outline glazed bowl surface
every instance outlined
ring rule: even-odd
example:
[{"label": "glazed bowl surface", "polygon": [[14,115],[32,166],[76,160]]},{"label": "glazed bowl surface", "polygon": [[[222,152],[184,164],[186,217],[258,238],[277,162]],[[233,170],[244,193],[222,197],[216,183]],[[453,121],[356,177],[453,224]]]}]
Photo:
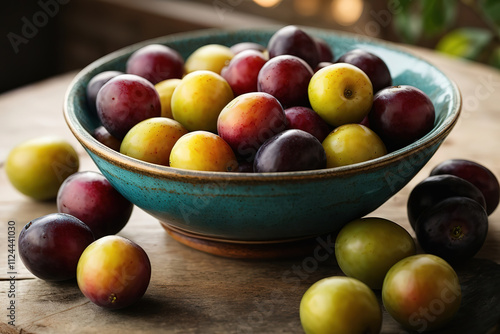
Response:
[{"label": "glazed bowl surface", "polygon": [[64,104],[64,116],[70,129],[101,171],[117,190],[137,206],[168,226],[203,237],[244,242],[268,242],[306,238],[336,231],[349,221],[367,215],[384,203],[406,185],[431,158],[457,122],[461,108],[461,97],[457,86],[436,67],[390,43],[349,34],[325,30],[303,28],[308,32],[327,41],[336,56],[355,48],[362,48],[379,56],[388,64],[395,85],[412,85],[424,91],[433,102],[436,112],[435,126],[428,134],[410,145],[373,160],[348,166],[310,171],[275,173],[224,173],[183,170],[144,162],[121,154],[103,145],[92,136],[93,130],[100,125],[97,116],[88,110],[85,93],[87,84],[94,75],[106,70],[125,70],[125,64],[131,53],[143,46],[154,43],[167,45],[179,51],[185,60],[198,47],[208,44],[232,45],[239,42],[250,41],[265,45],[276,29],[267,28],[251,30],[209,30],[171,35],[126,47],[95,61],[79,72],[67,89]]}]

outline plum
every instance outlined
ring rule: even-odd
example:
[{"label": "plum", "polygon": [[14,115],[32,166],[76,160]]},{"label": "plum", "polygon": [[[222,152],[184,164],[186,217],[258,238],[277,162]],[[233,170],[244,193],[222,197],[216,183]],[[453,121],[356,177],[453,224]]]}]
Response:
[{"label": "plum", "polygon": [[337,63],[323,68],[316,72],[311,79],[308,88],[308,97],[313,110],[319,114],[329,125],[336,127],[350,123],[359,123],[370,111],[373,101],[373,90],[371,81],[365,73],[360,69],[353,65],[345,63]]},{"label": "plum", "polygon": [[6,159],[5,170],[8,178],[11,183],[18,191],[27,196],[36,200],[53,200],[57,195],[59,188],[66,178],[79,170],[79,158],[73,147],[63,138],[55,136],[43,136],[31,139],[16,145],[9,153]]},{"label": "plum", "polygon": [[284,110],[286,117],[289,129],[299,129],[307,132],[311,134],[317,138],[321,143],[331,131],[329,125],[316,113],[310,108],[306,107],[298,106],[294,106],[296,107],[291,107]]},{"label": "plum", "polygon": [[432,102],[428,96],[422,91],[415,87],[407,85],[401,85],[381,89],[373,98],[373,104],[369,114],[370,127],[380,136],[390,151],[394,151],[410,144],[421,138],[433,129],[435,121],[435,110]]},{"label": "plum", "polygon": [[357,278],[373,289],[381,289],[385,275],[392,266],[400,260],[406,257],[411,256],[416,254],[416,246],[414,240],[404,228],[394,222],[381,218],[371,217],[367,217],[351,221],[342,228],[337,236],[335,243],[335,254],[337,262],[343,273],[350,277]]},{"label": "plum", "polygon": [[155,117],[143,121],[135,125],[127,134],[122,141],[120,149],[120,153],[147,162],[168,166],[170,155],[172,148],[179,138],[189,132],[179,123],[172,119],[161,117]]},{"label": "plum", "polygon": [[57,207],[59,212],[69,214],[76,217],[85,223],[92,231],[96,239],[108,235],[118,233],[127,223],[131,215],[134,205],[130,202],[117,191],[102,174],[91,171],[82,171],[74,174],[65,180],[59,190],[57,197]]},{"label": "plum", "polygon": [[109,132],[105,127],[101,125],[96,128],[93,133],[93,137],[97,139],[99,142],[112,149],[116,151],[120,150],[121,141],[116,138],[117,137],[112,136]]},{"label": "plum", "polygon": [[186,73],[190,73],[195,71],[204,70],[211,71],[215,73],[220,74],[223,67],[227,65],[234,55],[230,48],[226,46],[218,44],[207,44],[202,46],[197,49],[186,59],[185,66]]},{"label": "plum", "polygon": [[332,62],[334,57],[333,51],[332,50],[330,46],[324,39],[317,37],[313,37],[314,41],[316,42],[316,46],[318,50],[319,58],[319,63],[324,62]]},{"label": "plum", "polygon": [[374,93],[392,85],[392,79],[391,74],[385,62],[381,58],[374,54],[362,49],[355,49],[347,52],[340,56],[336,63],[348,63],[358,67],[365,72],[372,82]]},{"label": "plum", "polygon": [[157,44],[151,44],[143,47],[131,54],[126,63],[126,71],[128,74],[132,74],[140,76],[150,81],[153,85],[165,80],[177,78],[178,79],[182,78],[184,71],[184,61],[181,55],[174,49],[165,45]]},{"label": "plum", "polygon": [[267,48],[270,59],[282,55],[292,55],[302,59],[313,69],[316,67],[320,60],[320,56],[316,41],[308,33],[294,25],[288,25],[276,31],[271,37],[268,43]]},{"label": "plum", "polygon": [[260,146],[267,140],[287,128],[286,116],[282,107],[278,100],[270,94],[258,92],[242,94],[226,105],[220,114],[217,121],[217,129],[218,133],[230,146],[238,157],[243,157],[249,161],[253,161],[256,153]]},{"label": "plum", "polygon": [[391,267],[384,280],[382,290],[382,299],[384,307],[391,316],[405,328],[419,332],[429,331],[441,328],[451,321],[461,306],[462,294],[460,283],[456,272],[446,261],[439,257],[429,254],[420,254],[404,258]]},{"label": "plum", "polygon": [[134,242],[121,236],[105,236],[90,244],[83,252],[78,262],[76,273],[78,286],[81,291],[87,298],[100,307],[111,309],[119,309],[127,307],[138,301],[143,296],[147,289],[151,278],[151,264],[148,256],[144,249]]},{"label": "plum", "polygon": [[431,176],[435,175],[450,174],[459,177],[468,181],[477,187],[482,193],[485,199],[486,203],[487,214],[490,215],[495,210],[499,203],[500,191],[500,185],[495,175],[486,167],[476,162],[463,159],[450,159],[445,161],[444,161],[433,168],[430,174]]},{"label": "plum", "polygon": [[308,93],[308,86],[313,74],[311,67],[303,60],[298,57],[289,55],[283,55],[272,58],[263,65],[258,74],[257,85],[257,91],[262,92],[269,93],[278,99],[284,108],[296,106],[309,106]]},{"label": "plum", "polygon": [[173,118],[185,127],[189,131],[194,131],[201,130],[205,131],[216,132],[217,126],[217,119],[221,111],[234,97],[232,89],[226,80],[218,74],[211,71],[204,70],[200,70],[188,74],[182,79],[173,93],[171,101],[171,109]]},{"label": "plum", "polygon": [[415,232],[419,243],[425,252],[436,255],[453,264],[471,258],[480,250],[484,243],[488,232],[488,217],[484,208],[474,200],[464,197],[451,197],[441,201],[420,215],[415,224]]},{"label": "plum", "polygon": [[97,95],[97,113],[102,124],[109,132],[120,141],[133,126],[143,120],[153,117],[157,117],[161,115],[161,104],[159,96],[152,83],[145,79],[139,76],[131,74],[123,74],[115,77],[102,86]]},{"label": "plum", "polygon": [[289,129],[278,134],[264,142],[257,152],[254,162],[254,172],[275,172],[296,171],[321,169],[326,167],[326,156],[323,147],[317,138],[310,134],[304,131],[296,129]]},{"label": "plum", "polygon": [[377,334],[380,333],[382,322],[382,312],[378,301],[374,293],[367,285],[356,279],[348,277],[332,276],[318,281],[308,288],[301,299],[300,306],[300,318],[302,326],[306,334],[323,333]]},{"label": "plum", "polygon": [[175,89],[180,83],[182,79],[168,79],[155,84],[155,88],[159,94],[161,105],[161,117],[173,118],[171,107],[171,100],[173,93]]},{"label": "plum", "polygon": [[231,60],[228,65],[223,68],[220,75],[228,82],[236,96],[246,93],[257,91],[258,76],[261,69],[263,67],[267,60],[261,52],[253,50],[246,50],[239,53],[233,58]]},{"label": "plum", "polygon": [[103,85],[111,79],[119,75],[124,73],[120,71],[104,71],[92,77],[87,86],[86,91],[87,103],[89,108],[93,113],[97,113],[96,100],[98,92]]},{"label": "plum", "polygon": [[241,52],[248,50],[253,50],[261,52],[261,53],[265,51],[266,47],[258,43],[252,42],[238,42],[240,43],[233,44],[230,48],[230,49],[233,53],[235,56]]},{"label": "plum", "polygon": [[385,145],[375,132],[360,124],[346,124],[336,128],[325,138],[322,144],[325,150],[327,158],[327,167],[329,168],[349,165],[374,159],[385,155],[387,152]]},{"label": "plum", "polygon": [[417,220],[421,214],[443,200],[450,197],[466,197],[476,201],[486,210],[486,203],[483,195],[480,190],[471,183],[457,176],[445,174],[446,175],[436,175],[427,177],[416,185],[411,191],[407,201],[407,213],[410,224],[414,229]]},{"label": "plum", "polygon": [[18,245],[19,254],[23,263],[29,271],[39,278],[49,281],[59,281],[71,279],[76,277],[76,272],[77,264],[81,255],[85,248],[95,240],[94,236],[90,228],[80,220],[72,215],[61,213],[53,213],[34,219],[26,224],[19,234]]},{"label": "plum", "polygon": [[238,170],[238,163],[235,155],[230,146],[219,136],[210,132],[204,131],[193,131],[182,136],[173,146],[170,156],[170,167],[194,170],[221,172],[234,172]]}]

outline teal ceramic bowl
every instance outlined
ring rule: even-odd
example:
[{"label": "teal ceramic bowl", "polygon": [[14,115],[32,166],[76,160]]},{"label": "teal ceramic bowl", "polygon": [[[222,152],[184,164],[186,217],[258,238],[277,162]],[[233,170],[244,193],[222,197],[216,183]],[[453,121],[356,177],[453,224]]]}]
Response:
[{"label": "teal ceramic bowl", "polygon": [[241,41],[253,41],[265,45],[275,30],[271,29],[230,31],[208,30],[193,33],[177,34],[133,45],[108,55],[94,62],[85,68],[74,78],[67,91],[64,104],[64,114],[69,128],[91,157],[99,169],[119,192],[136,205],[164,224],[203,237],[246,242],[250,241],[265,242],[306,238],[336,231],[349,221],[367,215],[384,203],[406,185],[429,160],[450,132],[457,121],[461,107],[461,98],[457,86],[439,70],[427,62],[401,50],[395,45],[354,35],[314,29],[306,29],[309,33],[327,40],[337,56],[353,48],[363,48],[378,55],[388,64],[395,85],[410,84],[423,90],[433,101],[436,111],[436,120],[433,130],[411,145],[373,160],[344,167],[310,171],[278,173],[223,173],[182,170],[143,162],[123,155],[99,143],[90,133],[100,124],[97,117],[90,113],[86,105],[85,92],[86,85],[93,76],[105,70],[124,70],[126,61],[130,54],[139,48],[151,43],[165,44],[179,51],[185,58],[202,45],[215,43],[229,46]]}]

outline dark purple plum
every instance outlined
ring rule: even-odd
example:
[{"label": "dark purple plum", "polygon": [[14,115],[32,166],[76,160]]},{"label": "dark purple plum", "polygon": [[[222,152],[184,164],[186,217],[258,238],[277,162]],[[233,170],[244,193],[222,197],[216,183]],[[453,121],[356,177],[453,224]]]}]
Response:
[{"label": "dark purple plum", "polygon": [[79,259],[85,248],[95,240],[93,233],[87,225],[75,217],[67,214],[58,213],[54,213],[34,219],[24,226],[20,233],[18,241],[18,248],[21,259],[26,268],[34,275],[41,279],[49,281],[59,281],[71,279],[76,277],[76,270]]},{"label": "dark purple plum", "polygon": [[409,196],[407,203],[407,210],[409,221],[412,227],[415,228],[415,224],[418,219],[424,212],[445,199],[451,197],[466,197],[475,201],[486,210],[486,203],[484,197],[479,189],[471,183],[463,179],[453,175],[437,175],[427,177],[413,188]]},{"label": "dark purple plum", "polygon": [[169,79],[177,78],[181,79],[184,74],[184,61],[181,55],[175,50],[167,46],[158,44],[151,44],[141,48],[133,53],[129,58],[126,64],[126,71],[128,74],[132,74],[140,76],[148,80],[153,84]]},{"label": "dark purple plum", "polygon": [[64,181],[59,190],[57,197],[57,207],[59,212],[70,214],[76,217],[85,223],[92,231],[96,239],[100,238],[107,235],[113,235],[119,232],[127,223],[131,215],[134,205],[119,193],[102,174],[91,171],[85,171],[73,174]]},{"label": "dark purple plum", "polygon": [[252,42],[241,42],[233,45],[230,48],[234,55],[236,55],[243,51],[249,50],[253,50],[261,52],[265,51],[265,46],[262,45],[258,43]]},{"label": "dark purple plum", "polygon": [[385,62],[381,58],[374,54],[361,49],[354,49],[343,54],[337,61],[337,63],[343,62],[344,63],[348,63],[358,67],[365,72],[372,82],[374,93],[392,85],[392,79],[391,74]]},{"label": "dark purple plum", "polygon": [[405,85],[385,88],[379,91],[374,97],[372,107],[369,113],[370,128],[379,135],[386,145],[390,152],[408,145],[419,139],[428,133],[434,127],[435,119],[435,110],[432,102],[427,95],[416,87]]},{"label": "dark purple plum", "polygon": [[307,132],[311,134],[317,138],[321,143],[326,138],[331,131],[330,126],[315,112],[310,108],[306,107],[296,106],[284,110],[287,120],[289,129],[299,129]]},{"label": "dark purple plum", "polygon": [[268,140],[258,149],[254,162],[254,172],[264,173],[273,172],[301,171],[306,170],[322,169],[326,167],[326,155],[322,145],[316,137],[304,131],[296,129],[292,129],[281,132]]},{"label": "dark purple plum", "polygon": [[320,61],[320,57],[316,41],[306,32],[294,25],[289,25],[278,30],[273,34],[268,43],[267,48],[270,58],[282,55],[291,55],[296,56],[302,59],[313,69],[315,68]]},{"label": "dark purple plum", "polygon": [[261,52],[254,50],[246,50],[239,53],[231,59],[228,65],[223,68],[220,75],[228,82],[232,89],[235,96],[243,94],[257,91],[257,79],[261,69],[267,61],[263,54]]},{"label": "dark purple plum", "polygon": [[333,62],[334,56],[333,52],[330,46],[326,41],[321,38],[315,37],[313,37],[317,47],[319,56],[319,62]]},{"label": "dark purple plum", "polygon": [[253,173],[253,161],[254,160],[250,161],[244,159],[240,159],[238,162],[238,172],[245,173]]},{"label": "dark purple plum", "polygon": [[486,167],[478,163],[469,160],[459,159],[451,159],[443,162],[438,165],[431,171],[430,176],[435,175],[450,174],[464,179],[475,185],[482,193],[485,199],[486,203],[487,214],[490,215],[497,207],[499,203],[500,191],[500,185],[495,175]]},{"label": "dark purple plum", "polygon": [[284,108],[296,106],[309,106],[308,91],[309,82],[314,73],[309,65],[304,61],[296,56],[286,55],[281,55],[273,58],[266,62],[259,72],[257,84],[258,91],[267,93],[277,98]]},{"label": "dark purple plum", "polygon": [[101,125],[94,130],[93,135],[99,142],[112,149],[119,152],[120,151],[121,141],[119,140],[115,137],[111,135],[105,127]]},{"label": "dark purple plum", "polygon": [[96,104],[96,100],[98,92],[103,85],[111,79],[119,75],[125,73],[118,71],[104,71],[94,76],[89,82],[86,89],[86,94],[88,106],[93,113],[97,112]]},{"label": "dark purple plum", "polygon": [[482,247],[486,238],[488,230],[488,217],[486,212],[482,206],[472,199],[464,197],[450,197],[440,202],[420,215],[415,225],[415,230],[417,239],[422,248],[425,252],[438,256],[451,263],[455,263],[466,260],[473,257]]},{"label": "dark purple plum", "polygon": [[153,84],[147,80],[139,76],[130,74],[124,74],[115,77],[107,82],[99,91],[97,98],[97,113],[102,124],[108,131],[113,136],[121,140],[133,126],[142,121],[149,118],[161,116],[161,109],[160,98]]}]

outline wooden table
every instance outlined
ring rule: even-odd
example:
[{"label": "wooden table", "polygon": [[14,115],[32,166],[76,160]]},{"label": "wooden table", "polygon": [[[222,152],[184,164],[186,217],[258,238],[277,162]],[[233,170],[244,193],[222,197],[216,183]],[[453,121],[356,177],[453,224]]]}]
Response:
[{"label": "wooden table", "polygon": [[[317,267],[311,269],[309,257],[265,261],[239,260],[218,257],[188,248],[169,237],[156,220],[136,207],[129,223],[119,234],[134,240],[142,246],[150,256],[153,269],[151,283],[144,297],[135,305],[122,311],[108,311],[95,306],[81,294],[75,282],[49,283],[36,278],[23,267],[20,257],[16,257],[15,298],[8,298],[10,286],[7,264],[7,221],[15,221],[17,234],[30,219],[56,211],[55,202],[35,202],[18,193],[8,182],[3,167],[8,151],[19,142],[45,134],[62,135],[76,147],[81,160],[81,170],[97,170],[90,158],[69,132],[62,115],[62,104],[65,91],[75,72],[60,76],[0,95],[0,186],[0,224],[1,228],[0,273],[0,333],[151,333],[165,332],[176,333],[302,333],[298,311],[301,296],[309,286],[321,278],[341,274],[332,255],[325,261],[316,261]],[[372,214],[394,220],[411,231],[406,215],[405,205],[409,192],[416,183],[426,177],[433,166],[447,158],[461,158],[475,160],[489,167],[496,175],[500,177],[500,156],[497,151],[500,140],[500,72],[482,65],[448,58],[427,50],[412,48],[411,51],[433,63],[458,83],[464,98],[463,112],[456,127],[436,154],[410,184]],[[490,228],[487,240],[477,257],[500,263],[500,208],[490,216]],[[402,329],[384,312],[383,333],[405,333]],[[7,309],[11,300],[15,301],[15,327],[8,326]]]}]

